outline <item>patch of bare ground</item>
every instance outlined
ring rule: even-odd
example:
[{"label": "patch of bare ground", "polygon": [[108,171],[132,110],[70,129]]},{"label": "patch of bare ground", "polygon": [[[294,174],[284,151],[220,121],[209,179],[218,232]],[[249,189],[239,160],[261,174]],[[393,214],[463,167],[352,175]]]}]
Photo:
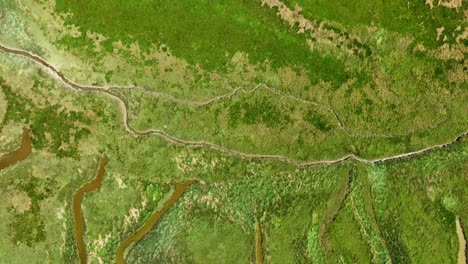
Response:
[{"label": "patch of bare ground", "polygon": [[[442,36],[442,34],[445,29],[445,27],[439,27],[441,28],[436,28],[436,31],[437,35],[436,40],[439,41],[441,36]],[[446,39],[445,35],[444,37],[444,41]]]},{"label": "patch of bare ground", "polygon": [[109,38],[107,38],[101,34],[92,32],[91,31],[87,31],[86,33],[86,37],[92,41],[93,41],[95,48],[92,50],[95,52],[99,52],[102,50],[101,43],[102,42],[108,39]]},{"label": "patch of bare ground", "polygon": [[131,226],[137,223],[140,219],[142,212],[146,209],[148,204],[148,200],[147,197],[143,196],[142,195],[142,199],[141,204],[134,205],[137,207],[134,207],[130,208],[124,218],[124,232],[127,232]]},{"label": "patch of bare ground", "polygon": [[110,233],[100,234],[96,240],[91,241],[87,243],[87,247],[91,249],[88,255],[89,264],[90,263],[96,263],[103,264],[104,262],[97,252],[98,252],[104,248],[110,241],[112,237],[112,233],[108,232]]},{"label": "patch of bare ground", "polygon": [[[464,27],[463,32],[460,25],[455,30],[453,34],[454,35],[459,31],[461,31],[455,38],[456,43],[458,44],[463,40],[464,40],[468,39],[468,27]],[[467,20],[465,16],[465,24],[466,23],[468,22]]]},{"label": "patch of bare ground", "polygon": [[114,175],[114,178],[118,185],[119,189],[127,189],[128,187],[129,186],[125,184],[122,178],[118,175]]},{"label": "patch of bare ground", "polygon": [[[355,48],[346,36],[341,35],[330,29],[325,28],[325,26],[330,25],[330,22],[324,21],[318,23],[317,20],[310,20],[306,18],[301,14],[302,8],[296,4],[293,11],[284,3],[278,0],[262,0],[262,6],[266,5],[271,8],[278,8],[277,14],[280,18],[288,23],[292,27],[296,26],[299,28],[297,34],[309,34],[310,39],[307,39],[307,43],[311,49],[314,49],[316,44],[322,44],[334,48],[339,44],[341,50],[349,54],[353,54]],[[351,44],[351,49],[347,46]]]},{"label": "patch of bare ground", "polygon": [[461,44],[450,45],[446,43],[437,48],[437,49],[430,51],[429,52],[430,55],[438,59],[447,61],[448,60],[455,60],[460,61],[464,60],[464,55],[468,52],[468,48]]},{"label": "patch of bare ground", "polygon": [[[437,6],[441,6],[452,9],[456,9],[458,11],[459,9],[462,5],[463,0],[438,0],[437,5]],[[434,5],[434,0],[425,0],[425,4],[428,5],[430,9],[433,9]]]},{"label": "patch of bare ground", "polygon": [[452,9],[456,9],[458,11],[459,9],[462,5],[463,0],[438,0],[438,6],[443,6]]},{"label": "patch of bare ground", "polygon": [[425,3],[427,5],[431,8],[429,9],[432,9],[434,5],[433,2],[433,0],[426,0]]},{"label": "patch of bare ground", "polygon": [[[72,14],[70,13],[62,13],[58,14],[55,12],[55,8],[56,4],[55,0],[42,1],[39,6],[30,4],[30,0],[17,1],[17,2],[22,10],[32,18],[36,21],[41,22],[41,24],[45,26],[45,30],[49,38],[54,41],[59,39],[67,35],[74,37],[80,37],[82,34],[77,26],[73,25],[66,25],[64,20]],[[40,16],[37,14],[41,14]]]}]

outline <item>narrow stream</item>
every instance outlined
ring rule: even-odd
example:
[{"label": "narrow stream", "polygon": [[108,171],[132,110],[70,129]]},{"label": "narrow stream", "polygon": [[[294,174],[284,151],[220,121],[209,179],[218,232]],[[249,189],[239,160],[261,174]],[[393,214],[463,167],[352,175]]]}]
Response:
[{"label": "narrow stream", "polygon": [[289,163],[301,167],[321,165],[327,166],[345,162],[349,160],[354,160],[366,163],[374,163],[395,160],[412,157],[416,155],[420,155],[432,150],[445,148],[451,145],[462,141],[468,134],[468,130],[449,142],[435,145],[414,151],[396,155],[371,159],[362,158],[354,154],[348,154],[340,158],[329,160],[325,160],[303,161],[279,155],[261,154],[248,154],[219,145],[205,141],[195,141],[185,140],[166,134],[163,130],[151,129],[144,131],[138,131],[132,128],[129,124],[129,120],[128,105],[121,96],[111,91],[112,88],[123,88],[119,86],[104,87],[79,85],[70,80],[61,72],[42,58],[25,50],[10,48],[5,46],[0,43],[0,52],[17,55],[30,59],[50,70],[52,74],[58,78],[69,87],[79,91],[100,92],[108,95],[117,100],[123,109],[124,123],[126,130],[138,137],[153,135],[157,135],[167,141],[175,144],[197,148],[204,147],[209,148],[234,156],[240,157],[244,159],[255,160],[266,159],[279,161]]},{"label": "narrow stream", "polygon": [[91,181],[86,183],[79,188],[74,194],[72,200],[72,214],[75,226],[75,237],[77,249],[81,264],[87,264],[87,256],[86,245],[84,241],[85,224],[82,209],[81,207],[84,196],[84,194],[88,192],[92,192],[96,190],[100,187],[102,182],[104,178],[105,170],[108,160],[106,157],[101,157],[100,163],[96,178]]},{"label": "narrow stream", "polygon": [[21,138],[21,143],[19,147],[15,150],[0,156],[0,170],[1,170],[14,164],[27,158],[32,152],[32,146],[31,142],[30,135],[31,130],[27,128],[23,128],[23,130]]},{"label": "narrow stream", "polygon": [[126,263],[125,258],[126,256],[133,246],[152,230],[153,227],[158,223],[161,218],[169,209],[184,193],[191,185],[197,182],[197,180],[188,180],[182,183],[176,183],[172,182],[171,185],[174,186],[174,191],[169,199],[166,201],[161,209],[153,213],[145,223],[134,233],[122,242],[117,251],[115,261],[116,264],[122,264]]},{"label": "narrow stream", "polygon": [[257,221],[256,226],[256,264],[263,264],[264,261],[263,256],[262,236],[261,228],[259,223]]},{"label": "narrow stream", "polygon": [[466,241],[462,226],[459,218],[457,218],[456,221],[456,226],[457,234],[459,241],[459,247],[458,260],[458,264],[465,264],[467,263],[466,254]]}]

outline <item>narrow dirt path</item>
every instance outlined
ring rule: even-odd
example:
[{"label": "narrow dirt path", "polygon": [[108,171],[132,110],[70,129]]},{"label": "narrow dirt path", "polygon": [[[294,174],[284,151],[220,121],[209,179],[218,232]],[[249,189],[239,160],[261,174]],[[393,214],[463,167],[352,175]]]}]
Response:
[{"label": "narrow dirt path", "polygon": [[[123,97],[111,91],[114,89],[139,88],[138,87],[110,86],[86,86],[77,84],[68,79],[59,71],[39,56],[23,50],[9,48],[0,44],[0,51],[7,53],[21,56],[30,59],[48,69],[50,73],[69,87],[77,91],[81,91],[98,92],[106,94],[116,100],[122,108],[125,129],[136,137],[141,137],[153,135],[157,135],[167,141],[179,145],[195,148],[209,148],[229,155],[238,157],[249,160],[259,160],[263,159],[274,160],[288,163],[299,167],[303,167],[327,165],[331,165],[344,162],[350,160],[354,160],[366,163],[373,163],[382,162],[406,158],[422,154],[432,150],[444,148],[460,141],[468,134],[468,130],[449,142],[432,146],[416,151],[392,156],[373,159],[365,159],[352,154],[346,155],[340,158],[329,160],[321,160],[304,162],[278,155],[247,154],[205,141],[193,141],[180,139],[169,135],[163,131],[156,129],[151,129],[143,131],[138,131],[132,128],[129,124],[129,119],[128,106]],[[323,107],[329,107],[333,112],[338,119],[337,113],[328,106]],[[345,127],[338,118],[341,127]],[[264,84],[260,84],[255,88],[257,89]],[[212,100],[221,100],[216,98]]]},{"label": "narrow dirt path", "polygon": [[108,160],[106,157],[102,157],[100,163],[98,171],[96,178],[91,181],[86,183],[79,188],[74,194],[72,200],[72,214],[75,226],[75,237],[78,254],[81,264],[85,264],[88,263],[88,257],[86,248],[86,244],[84,240],[85,222],[81,206],[84,198],[84,193],[92,192],[96,190],[100,187],[102,182],[104,178],[105,170]]},{"label": "narrow dirt path", "polygon": [[169,210],[172,205],[176,203],[179,199],[190,186],[198,182],[197,180],[188,180],[182,183],[178,183],[172,182],[171,185],[175,188],[170,198],[166,201],[161,209],[153,213],[145,223],[134,233],[122,242],[117,251],[115,261],[116,264],[126,264],[125,258],[132,246],[139,242],[142,238],[148,234],[159,221],[164,214]]},{"label": "narrow dirt path", "polygon": [[13,165],[16,163],[25,159],[32,153],[32,146],[31,142],[30,135],[31,130],[27,128],[23,128],[23,132],[22,133],[20,146],[15,150],[0,156],[0,170]]}]

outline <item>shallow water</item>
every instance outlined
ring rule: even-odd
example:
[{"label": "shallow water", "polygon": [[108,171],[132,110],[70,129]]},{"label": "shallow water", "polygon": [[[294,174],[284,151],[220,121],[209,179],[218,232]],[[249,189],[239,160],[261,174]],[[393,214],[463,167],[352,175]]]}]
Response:
[{"label": "shallow water", "polygon": [[466,241],[462,227],[459,218],[457,218],[456,223],[456,228],[459,241],[459,249],[458,260],[458,264],[466,264]]},{"label": "shallow water", "polygon": [[139,241],[147,234],[151,231],[154,226],[158,223],[161,218],[169,209],[183,194],[191,185],[197,182],[196,180],[188,180],[182,183],[171,183],[172,186],[174,186],[174,191],[169,199],[166,201],[161,209],[153,213],[149,218],[143,225],[143,226],[130,236],[124,240],[118,249],[116,255],[115,264],[124,264],[126,255],[133,245],[134,245]]},{"label": "shallow water", "polygon": [[263,251],[262,240],[262,236],[261,229],[259,223],[256,223],[256,263],[259,264],[263,264]]},{"label": "shallow water", "polygon": [[84,226],[85,226],[83,214],[81,207],[84,196],[85,193],[94,191],[100,187],[102,182],[104,178],[105,170],[108,160],[106,157],[101,158],[101,159],[98,171],[96,178],[89,182],[83,185],[74,193],[72,201],[72,214],[75,226],[75,239],[79,257],[82,264],[87,264],[87,256],[86,245],[84,241]]},{"label": "shallow water", "polygon": [[31,142],[30,135],[31,130],[27,128],[23,128],[20,147],[15,150],[1,156],[0,157],[0,170],[1,170],[27,158],[32,152],[32,146]]}]

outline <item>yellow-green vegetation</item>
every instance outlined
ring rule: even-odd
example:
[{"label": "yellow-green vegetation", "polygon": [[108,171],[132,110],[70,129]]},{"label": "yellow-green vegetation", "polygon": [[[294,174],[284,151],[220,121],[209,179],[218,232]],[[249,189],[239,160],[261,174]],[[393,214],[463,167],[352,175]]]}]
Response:
[{"label": "yellow-green vegetation", "polygon": [[[262,263],[457,263],[462,239],[468,229],[467,60],[468,14],[466,1],[399,0],[391,1],[299,0],[289,1],[271,0],[183,1],[149,0],[140,1],[14,0],[0,2],[0,156],[18,149],[22,129],[31,129],[32,154],[0,170],[0,263],[114,263],[118,249],[156,213],[164,211],[149,233],[125,249],[125,263],[255,263],[258,259],[256,226],[261,227]],[[76,227],[72,215],[72,197],[82,185],[94,179],[101,156],[109,158],[101,188],[85,194],[82,203],[86,257],[80,259],[75,241]],[[176,184],[191,183],[174,203],[162,210],[174,194]]]}]

